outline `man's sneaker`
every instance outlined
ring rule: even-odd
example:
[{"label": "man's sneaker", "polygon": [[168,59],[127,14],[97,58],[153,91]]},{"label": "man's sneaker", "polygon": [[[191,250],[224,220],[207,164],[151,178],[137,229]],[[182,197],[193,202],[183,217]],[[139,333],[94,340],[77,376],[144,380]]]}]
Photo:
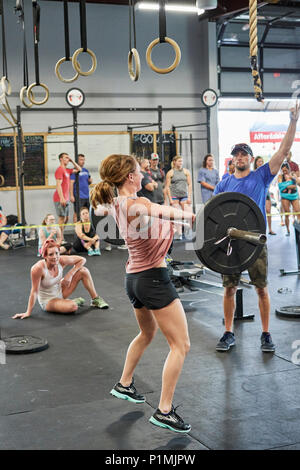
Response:
[{"label": "man's sneaker", "polygon": [[110,392],[115,397],[135,403],[144,403],[146,400],[144,396],[140,394],[138,394],[136,389],[134,385],[134,381],[133,379],[131,385],[127,387],[123,386],[120,382],[116,384]]},{"label": "man's sneaker", "polygon": [[105,248],[104,247],[105,251],[112,251],[112,245],[108,244],[107,244]]},{"label": "man's sneaker", "polygon": [[99,296],[91,300],[91,304],[90,305],[98,308],[103,309],[109,308],[109,306],[104,300],[104,299]]},{"label": "man's sneaker", "polygon": [[216,347],[216,350],[219,351],[228,351],[230,348],[231,347],[235,345],[235,338],[233,333],[228,331],[226,331],[218,343]]},{"label": "man's sneaker", "polygon": [[270,333],[266,332],[263,332],[261,336],[261,350],[264,352],[274,352],[275,350],[275,346],[272,341],[272,339]]},{"label": "man's sneaker", "polygon": [[85,299],[80,297],[78,298],[72,299],[78,306],[79,307],[83,306],[85,302]]},{"label": "man's sneaker", "polygon": [[153,424],[160,427],[169,429],[170,430],[181,433],[188,433],[191,429],[191,425],[184,422],[182,418],[176,413],[176,408],[172,405],[171,411],[167,414],[163,414],[158,408],[149,420]]}]

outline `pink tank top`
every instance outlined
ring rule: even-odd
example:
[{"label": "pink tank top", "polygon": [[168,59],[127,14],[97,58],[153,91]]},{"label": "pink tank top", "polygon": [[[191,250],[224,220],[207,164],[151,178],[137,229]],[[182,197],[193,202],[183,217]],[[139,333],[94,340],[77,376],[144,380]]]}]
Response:
[{"label": "pink tank top", "polygon": [[133,273],[147,270],[159,265],[164,259],[172,243],[174,231],[172,222],[154,217],[147,217],[146,222],[142,228],[137,228],[138,222],[138,218],[129,224],[127,217],[127,198],[117,197],[115,200],[113,215],[119,228],[120,234],[125,241],[128,248],[129,258],[126,264],[126,273]]}]

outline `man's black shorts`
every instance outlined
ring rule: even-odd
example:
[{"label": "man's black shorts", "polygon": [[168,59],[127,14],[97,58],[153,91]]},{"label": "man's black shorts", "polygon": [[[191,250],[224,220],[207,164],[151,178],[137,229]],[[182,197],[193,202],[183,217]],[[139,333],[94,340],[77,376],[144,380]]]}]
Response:
[{"label": "man's black shorts", "polygon": [[179,298],[177,291],[171,281],[167,268],[153,268],[148,270],[136,273],[126,274],[125,286],[127,294],[134,308],[140,309],[140,308],[145,307],[150,310],[155,310],[163,308],[170,304],[175,299]]}]

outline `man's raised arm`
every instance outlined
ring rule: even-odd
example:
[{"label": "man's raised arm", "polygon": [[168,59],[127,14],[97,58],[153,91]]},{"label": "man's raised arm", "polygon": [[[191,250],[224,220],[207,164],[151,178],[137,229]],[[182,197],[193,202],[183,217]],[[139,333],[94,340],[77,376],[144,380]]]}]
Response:
[{"label": "man's raised arm", "polygon": [[292,108],[290,112],[290,123],[288,128],[286,134],[281,142],[279,149],[273,156],[270,160],[269,163],[270,170],[273,175],[277,174],[280,169],[282,164],[284,160],[288,155],[294,141],[299,113],[300,109],[297,101],[295,108]]}]

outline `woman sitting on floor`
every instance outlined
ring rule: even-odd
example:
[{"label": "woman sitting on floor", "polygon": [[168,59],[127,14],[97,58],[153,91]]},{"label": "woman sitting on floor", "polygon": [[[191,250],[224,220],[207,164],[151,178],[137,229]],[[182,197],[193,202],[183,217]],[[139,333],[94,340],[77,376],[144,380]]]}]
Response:
[{"label": "woman sitting on floor", "polygon": [[[73,299],[69,298],[81,281],[91,297],[90,305],[97,308],[109,308],[108,304],[98,295],[95,289],[94,283],[89,270],[83,266],[87,260],[80,256],[61,256],[59,251],[60,247],[54,240],[47,240],[42,247],[41,254],[43,259],[34,264],[31,269],[31,289],[26,312],[14,315],[13,319],[23,319],[29,317],[31,314],[37,298],[43,311],[66,314],[73,313],[86,301],[81,297]],[[63,269],[68,266],[72,267],[63,278]]]},{"label": "woman sitting on floor", "polygon": [[82,207],[80,210],[80,222],[77,223],[75,227],[76,237],[73,246],[73,252],[78,253],[87,252],[89,256],[100,255],[100,243],[99,236],[97,235],[95,230],[92,226],[90,220],[89,211],[87,207]]},{"label": "woman sitting on floor", "polygon": [[69,254],[73,244],[67,243],[62,246],[62,233],[60,227],[57,225],[55,225],[56,221],[53,214],[47,214],[42,222],[42,226],[39,230],[38,252],[38,256],[41,256],[41,251],[42,247],[46,240],[54,240],[59,246],[60,254]]}]

